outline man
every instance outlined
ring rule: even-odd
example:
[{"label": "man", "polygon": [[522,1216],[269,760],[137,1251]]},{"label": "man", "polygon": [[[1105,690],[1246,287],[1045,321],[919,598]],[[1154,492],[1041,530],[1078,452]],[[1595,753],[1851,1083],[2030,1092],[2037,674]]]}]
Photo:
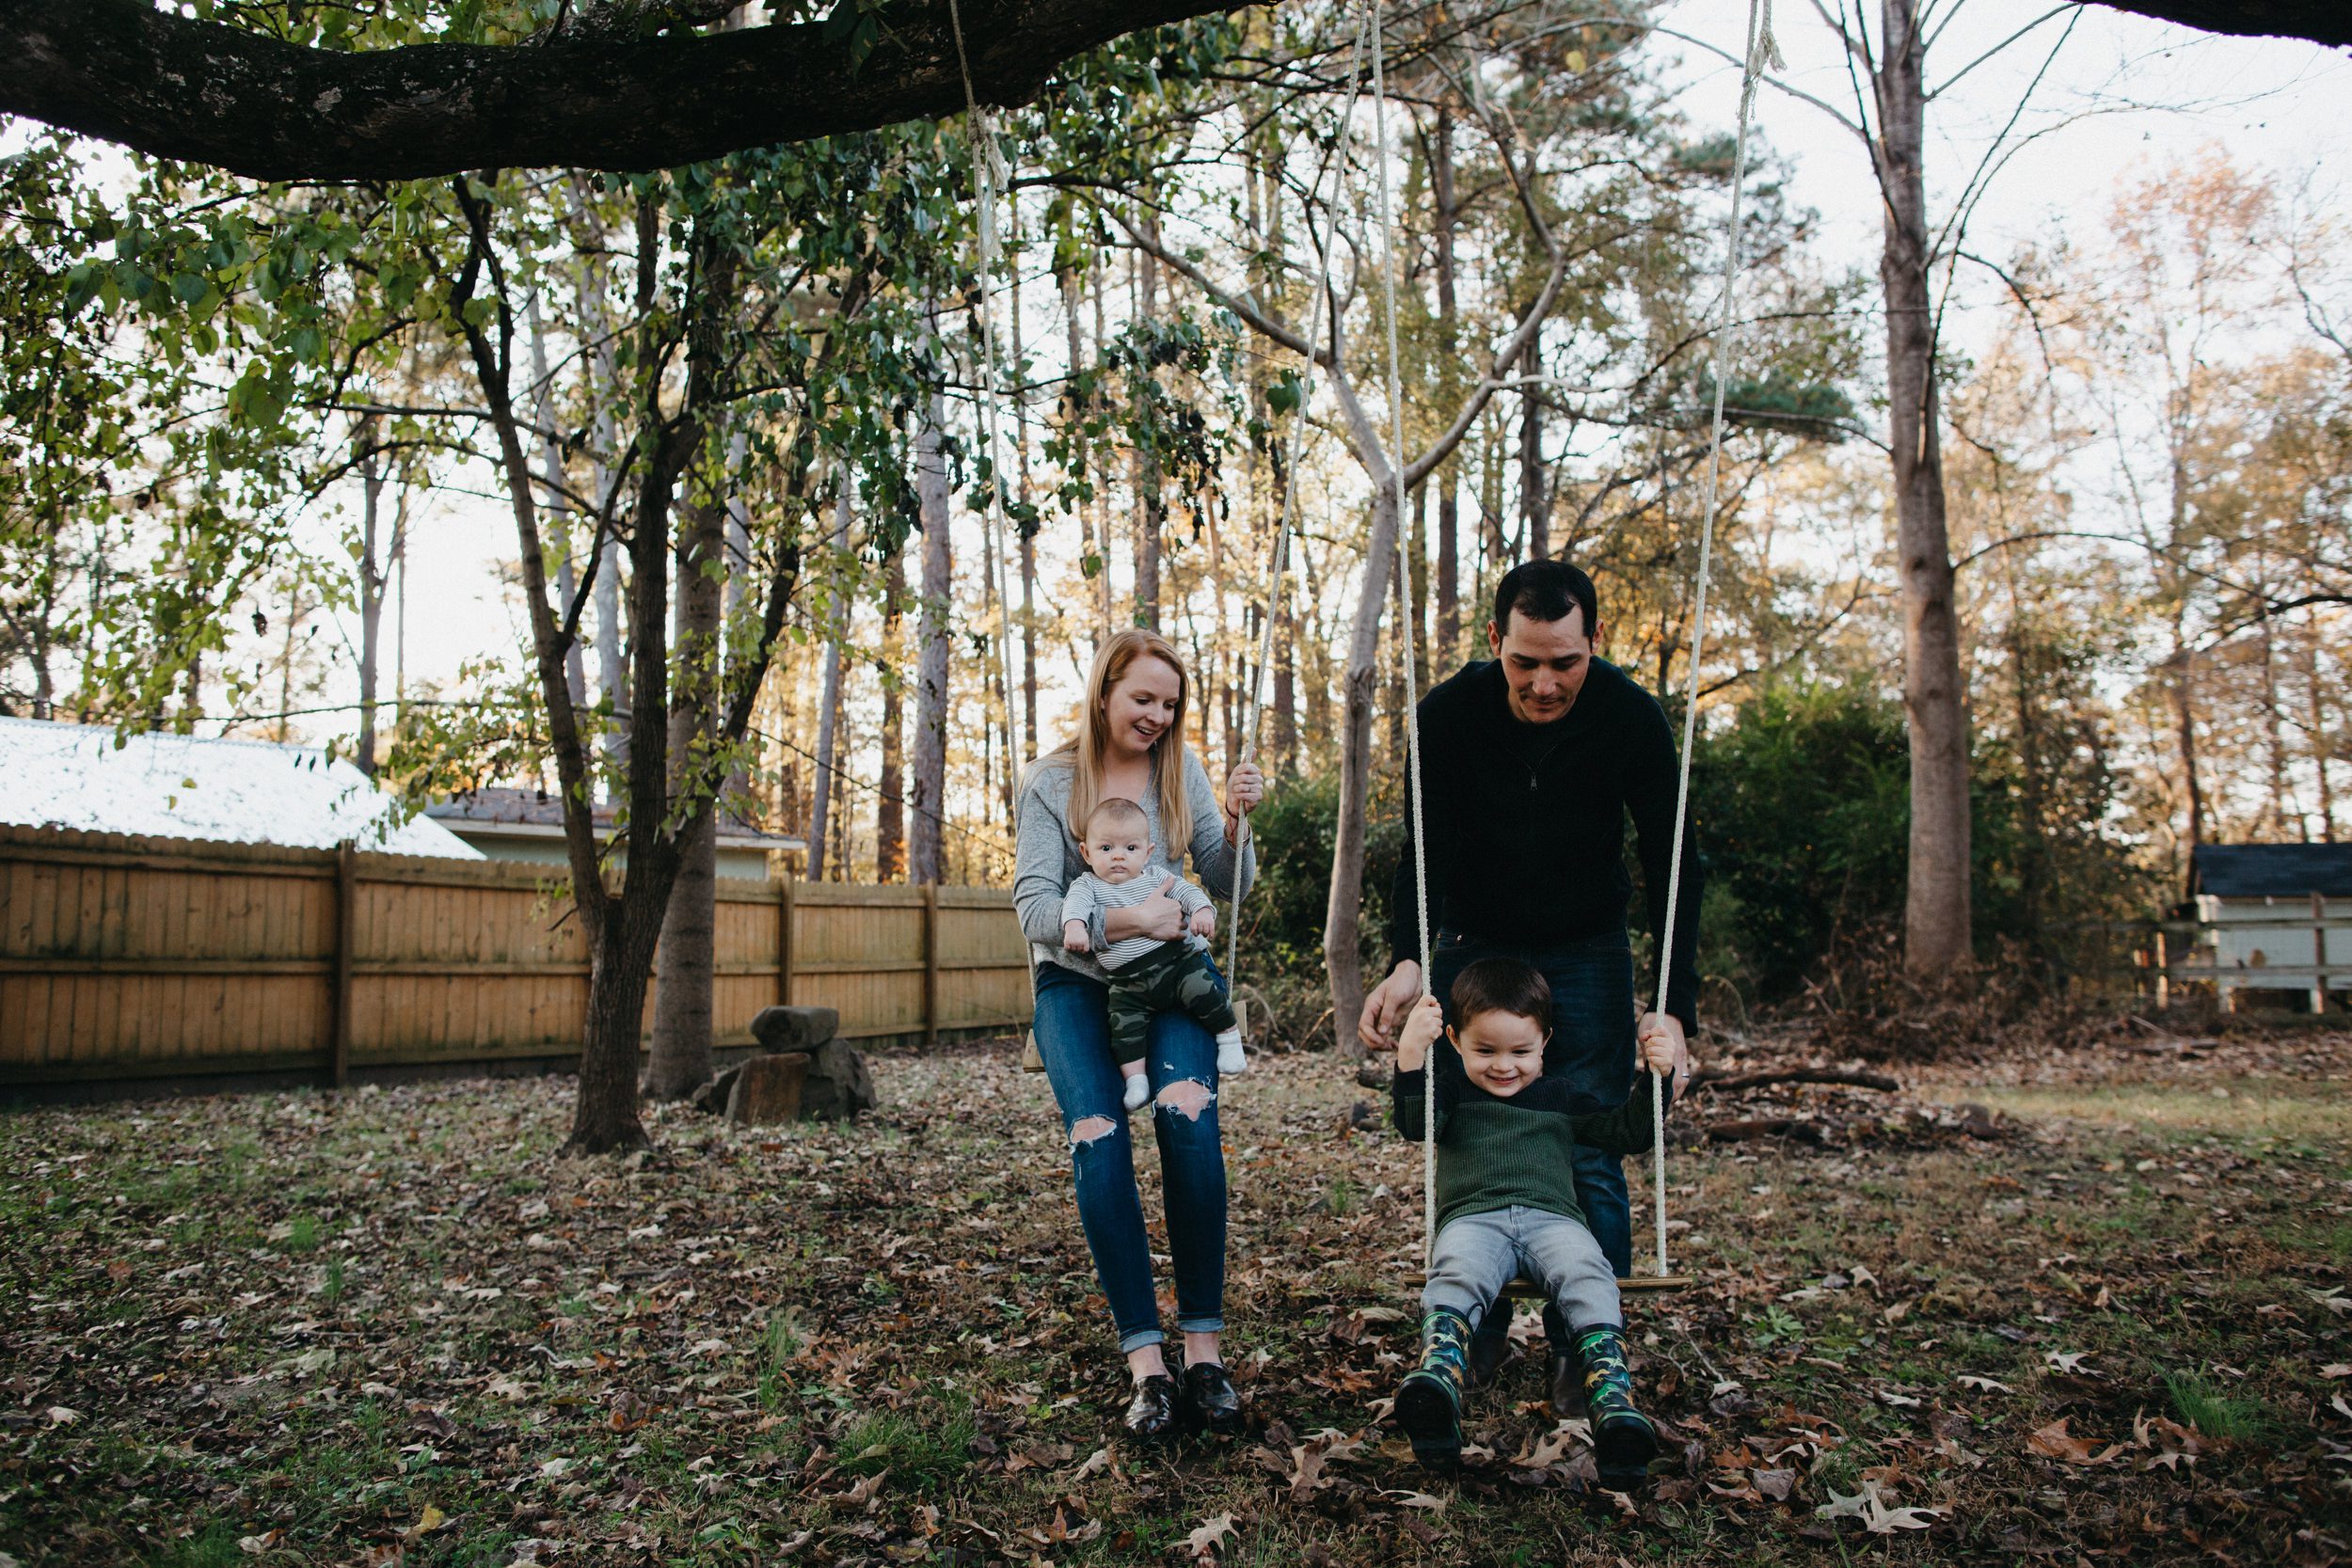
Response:
[{"label": "man", "polygon": [[[1632,888],[1624,857],[1624,819],[1633,819],[1652,933],[1664,924],[1678,776],[1672,731],[1658,701],[1594,652],[1603,634],[1594,582],[1579,568],[1546,559],[1518,565],[1499,584],[1487,633],[1492,660],[1473,663],[1426,694],[1419,707],[1434,975],[1429,989],[1442,1001],[1465,966],[1486,957],[1515,957],[1542,972],[1553,991],[1553,1022],[1543,1070],[1568,1079],[1576,1112],[1609,1111],[1628,1100],[1637,1037],[1666,1037],[1678,1057],[1695,1018],[1699,868],[1687,833],[1665,1010],[1636,1017],[1635,981],[1625,917]],[[1389,920],[1394,968],[1366,1000],[1359,1036],[1371,1050],[1392,1049],[1405,1017],[1422,992],[1412,852],[1401,855]],[[1575,1156],[1574,1190],[1596,1239],[1619,1276],[1631,1272],[1629,1191],[1618,1157],[1583,1148]],[[1565,1325],[1547,1311],[1554,1410],[1572,1408],[1581,1380]],[[1472,1347],[1472,1375],[1483,1382],[1507,1350],[1507,1313],[1491,1313]],[[1462,1072],[1450,1052],[1438,1052],[1438,1071]]]}]

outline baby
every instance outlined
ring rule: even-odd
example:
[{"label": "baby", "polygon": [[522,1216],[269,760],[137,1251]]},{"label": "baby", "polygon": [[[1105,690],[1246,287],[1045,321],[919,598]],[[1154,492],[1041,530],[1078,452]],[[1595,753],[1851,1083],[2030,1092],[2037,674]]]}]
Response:
[{"label": "baby", "polygon": [[1095,806],[1084,826],[1082,851],[1090,870],[1073,879],[1062,904],[1066,950],[1090,952],[1093,917],[1099,912],[1136,907],[1157,894],[1172,895],[1187,918],[1187,936],[1168,941],[1139,935],[1109,942],[1097,956],[1107,976],[1111,1046],[1125,1082],[1123,1103],[1131,1112],[1151,1098],[1144,1059],[1149,1023],[1153,1013],[1178,1007],[1216,1034],[1219,1075],[1241,1073],[1247,1066],[1237,1018],[1207,954],[1216,921],[1210,898],[1156,860],[1149,819],[1139,805],[1123,798],[1107,798]]}]

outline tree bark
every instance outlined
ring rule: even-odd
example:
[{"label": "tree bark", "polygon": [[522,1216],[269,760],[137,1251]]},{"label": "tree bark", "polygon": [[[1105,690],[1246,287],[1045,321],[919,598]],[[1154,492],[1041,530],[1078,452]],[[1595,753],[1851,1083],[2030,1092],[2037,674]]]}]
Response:
[{"label": "tree bark", "polygon": [[[1136,624],[1158,630],[1161,626],[1160,560],[1165,521],[1165,498],[1162,473],[1155,458],[1145,452],[1136,453],[1137,531],[1134,546]],[[1158,268],[1155,257],[1148,248],[1137,253],[1143,323],[1152,324],[1157,320]],[[1145,218],[1145,230],[1156,245],[1158,238],[1156,224]]]},{"label": "tree bark", "polygon": [[[826,871],[827,833],[830,824],[836,729],[841,698],[842,646],[847,631],[848,596],[837,590],[828,611],[828,632],[823,658],[817,744],[817,780],[808,829],[807,877],[812,881],[823,881]],[[840,476],[831,544],[836,559],[846,552],[850,527],[854,476],[845,465]]]},{"label": "tree bark", "polygon": [[1532,379],[1541,374],[1540,340],[1532,336],[1524,347],[1520,372],[1528,380],[1523,388],[1519,457],[1520,467],[1519,485],[1525,543],[1524,560],[1547,560],[1550,554],[1549,531],[1549,503],[1542,457],[1542,424],[1541,388]]},{"label": "tree bark", "polygon": [[1917,26],[1915,0],[1883,0],[1883,55],[1874,78],[1881,124],[1877,163],[1885,198],[1882,277],[1887,324],[1887,368],[1899,563],[1904,609],[1904,698],[1910,744],[1911,800],[1904,962],[1913,975],[1939,974],[1968,959],[1971,949],[1968,738],[1940,445],[1930,230],[1926,220],[1923,176],[1925,43]]},{"label": "tree bark", "polygon": [[883,680],[883,693],[877,810],[876,881],[886,883],[901,879],[906,867],[902,756],[902,684],[898,677],[902,640],[901,609],[905,595],[904,556],[903,549],[892,554],[884,575],[882,657],[878,667]]},{"label": "tree bark", "polygon": [[2333,752],[2328,736],[2325,694],[2319,658],[2320,626],[2315,615],[2306,622],[2305,664],[2312,752],[2317,785],[2317,796],[2323,842],[2333,845],[2337,840],[2329,767]]},{"label": "tree bark", "polygon": [[[1438,109],[1430,146],[1441,397],[1449,407],[1458,401],[1459,329],[1454,245],[1457,210],[1453,153],[1453,120],[1449,108]],[[1440,677],[1457,653],[1459,635],[1458,526],[1458,458],[1449,457],[1434,478],[1438,492],[1436,596],[1437,624],[1428,676],[1433,682]]]},{"label": "tree bark", "polygon": [[[657,949],[658,976],[644,1095],[655,1101],[681,1101],[712,1078],[716,847],[721,800],[704,800],[678,833],[677,863]],[[673,683],[669,738],[671,800],[691,799],[699,780],[709,777],[708,755],[716,737],[728,511],[722,495],[733,488],[735,476],[731,463],[720,494],[703,496],[690,507],[689,525],[677,556],[677,585],[674,597],[675,677]]]},{"label": "tree bark", "polygon": [[[536,291],[527,300],[527,319],[530,331],[533,385],[533,420],[539,432],[542,483],[547,494],[545,528],[553,533],[557,547],[557,590],[559,606],[567,610],[579,593],[574,553],[576,545],[568,520],[573,509],[568,498],[561,445],[555,432],[553,384],[548,369],[544,325]],[[566,654],[565,677],[573,704],[583,706],[586,700],[584,648],[580,639],[572,639]]]},{"label": "tree bark", "polygon": [[[961,112],[966,89],[946,0],[892,5],[862,58],[851,32],[831,37],[828,19],[700,34],[683,29],[635,37],[637,7],[610,7],[631,29],[604,36],[583,24],[513,45],[426,44],[360,51],[310,48],[135,0],[8,0],[0,6],[0,111],[120,143],[151,155],[203,163],[259,180],[342,182],[432,178],[495,166],[657,170],[743,150]],[[974,90],[983,103],[1011,106],[1034,99],[1061,62],[1130,31],[1229,8],[1224,0],[963,0],[962,26]]]},{"label": "tree bark", "polygon": [[[630,725],[630,699],[622,602],[622,550],[615,539],[590,540],[597,562],[592,589],[599,691],[609,708],[601,746],[607,786],[606,803],[617,804],[619,784],[628,767],[628,740]],[[597,529],[617,503],[608,493],[612,483],[612,458],[615,451],[616,431],[613,408],[621,394],[605,301],[605,268],[587,247],[584,236],[578,272],[582,323],[591,341],[583,372],[587,403],[593,410],[588,494],[597,510]],[[564,182],[575,223],[587,225],[588,213],[579,175]]]},{"label": "tree bark", "polygon": [[922,518],[922,582],[917,622],[918,665],[915,732],[913,746],[908,879],[918,884],[937,884],[944,879],[944,789],[946,774],[946,718],[950,669],[948,623],[953,610],[949,493],[943,451],[946,406],[944,395],[936,391],[930,395],[928,420],[916,439],[917,488]]},{"label": "tree bark", "polygon": [[359,721],[356,765],[372,778],[377,773],[377,719],[381,619],[387,574],[378,562],[379,512],[384,479],[379,453],[373,450],[374,427],[370,420],[356,437],[365,454],[359,463],[362,490],[362,546],[358,571],[360,597]]},{"label": "tree bark", "polygon": [[1360,905],[1366,833],[1365,801],[1372,765],[1372,719],[1378,663],[1380,624],[1389,583],[1396,574],[1396,510],[1393,479],[1386,474],[1374,474],[1373,507],[1343,684],[1339,756],[1339,801],[1324,944],[1333,1006],[1334,1041],[1342,1059],[1354,1060],[1363,1053],[1356,1027],[1365,998],[1360,941]]}]

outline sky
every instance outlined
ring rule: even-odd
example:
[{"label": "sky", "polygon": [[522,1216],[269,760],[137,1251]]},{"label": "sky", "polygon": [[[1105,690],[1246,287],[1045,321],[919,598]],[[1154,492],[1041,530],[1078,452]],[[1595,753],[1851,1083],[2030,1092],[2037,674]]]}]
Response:
[{"label": "sky", "polygon": [[[1963,74],[1961,70],[2052,8],[2027,0],[1946,0],[1952,18],[1930,55],[1929,81],[1939,86],[1960,76],[1929,108],[1930,212],[1942,214],[2015,114],[2010,138],[2028,138],[1991,181],[1975,213],[1967,247],[1999,262],[2029,245],[2097,224],[2119,182],[2219,146],[2240,162],[2290,182],[2318,169],[2352,100],[2352,56],[2302,41],[2217,38],[2097,6],[2055,8],[2059,14]],[[512,523],[496,499],[447,490],[428,500],[413,527],[407,591],[405,667],[411,682],[451,682],[464,660],[520,647],[524,627],[503,582],[514,553]],[[1790,162],[1793,202],[1821,214],[1820,255],[1872,270],[1881,239],[1877,196],[1860,144],[1822,109],[1767,87],[1758,94],[1756,126],[1772,150]],[[1740,74],[1722,55],[1740,54],[1749,0],[1679,0],[1663,8],[1657,47],[1679,61],[1668,75],[1695,130],[1727,129],[1736,122]],[[1807,0],[1778,0],[1775,31],[1787,62],[1782,80],[1851,112],[1852,91],[1833,30]],[[2000,331],[2006,309],[1997,282],[1978,268],[1960,277],[1947,325],[1954,346],[1964,353]],[[347,703],[356,696],[356,677],[339,669],[322,703]],[[350,724],[323,718],[307,731],[313,740]],[[460,480],[488,492],[486,471]]]}]

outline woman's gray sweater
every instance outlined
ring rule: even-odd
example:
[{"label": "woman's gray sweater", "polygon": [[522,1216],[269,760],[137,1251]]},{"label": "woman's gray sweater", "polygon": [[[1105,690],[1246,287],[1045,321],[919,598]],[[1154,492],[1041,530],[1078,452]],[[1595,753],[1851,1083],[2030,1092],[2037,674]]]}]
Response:
[{"label": "woman's gray sweater", "polygon": [[[1071,953],[1062,946],[1062,904],[1067,888],[1088,868],[1067,819],[1072,773],[1068,756],[1047,756],[1030,767],[1019,804],[1016,866],[1013,892],[1017,913],[1037,961],[1049,961],[1102,980],[1104,972],[1092,954]],[[1188,849],[1194,880],[1216,898],[1231,898],[1235,887],[1235,854],[1224,837],[1222,808],[1198,757],[1187,747],[1183,755],[1184,787],[1193,825]],[[1155,789],[1141,803],[1162,860],[1181,873],[1184,858],[1176,847],[1161,842]],[[1239,880],[1244,894],[1254,876],[1254,845],[1240,854]],[[1107,945],[1100,910],[1093,915],[1089,935],[1096,953]]]}]

